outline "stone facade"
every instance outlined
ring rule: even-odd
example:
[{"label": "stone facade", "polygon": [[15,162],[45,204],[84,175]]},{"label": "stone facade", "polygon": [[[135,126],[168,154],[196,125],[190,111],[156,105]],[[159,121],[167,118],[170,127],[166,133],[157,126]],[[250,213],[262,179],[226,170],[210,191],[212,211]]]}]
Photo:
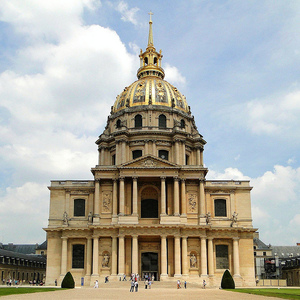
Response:
[{"label": "stone facade", "polygon": [[148,46],[140,55],[141,65],[137,73],[138,80],[125,89],[117,98],[109,116],[105,129],[96,142],[99,153],[99,163],[91,170],[94,177],[93,181],[52,181],[50,188],[50,203],[49,224],[47,230],[47,269],[46,284],[52,284],[55,279],[62,280],[67,271],[71,271],[78,286],[83,276],[86,285],[92,285],[96,279],[100,280],[109,275],[111,280],[117,280],[124,274],[139,273],[142,278],[147,272],[157,280],[172,280],[181,279],[201,282],[205,279],[210,286],[218,286],[225,269],[229,269],[234,277],[237,286],[250,286],[255,284],[253,250],[253,233],[250,194],[251,188],[248,181],[209,181],[205,178],[208,171],[203,162],[203,153],[206,142],[198,131],[195,122],[185,98],[177,89],[164,80],[164,72],[161,66],[161,51],[157,52],[153,45],[152,24],[150,19]]}]

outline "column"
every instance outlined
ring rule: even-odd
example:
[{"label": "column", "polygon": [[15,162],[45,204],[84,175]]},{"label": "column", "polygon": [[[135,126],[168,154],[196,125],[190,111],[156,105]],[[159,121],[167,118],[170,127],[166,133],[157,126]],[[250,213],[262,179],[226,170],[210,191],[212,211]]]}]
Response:
[{"label": "column", "polygon": [[184,165],[186,164],[186,154],[185,147],[185,143],[186,142],[182,141],[182,160],[181,164]]},{"label": "column", "polygon": [[104,165],[104,152],[105,154],[104,149],[102,146],[100,149],[100,165]]},{"label": "column", "polygon": [[119,235],[119,255],[118,259],[119,263],[119,270],[118,272],[119,276],[123,275],[125,271],[125,244],[124,237],[123,235]]},{"label": "column", "polygon": [[213,253],[213,238],[209,237],[208,240],[208,272],[209,276],[214,276],[214,270]]},{"label": "column", "polygon": [[137,181],[137,177],[134,177],[132,178],[133,182],[133,215],[137,215],[138,213],[138,196]]},{"label": "column", "polygon": [[187,211],[186,210],[186,190],[185,179],[181,179],[181,214],[185,216]]},{"label": "column", "polygon": [[206,215],[205,208],[205,196],[204,183],[204,179],[200,179],[199,190],[199,212],[200,218],[199,222],[204,225],[206,224],[205,213]]},{"label": "column", "polygon": [[180,215],[179,210],[179,179],[175,177],[174,180],[174,214],[175,216],[179,216]]},{"label": "column", "polygon": [[117,183],[118,185],[117,179],[114,179],[113,182],[113,216],[117,216],[118,213],[117,212],[118,203],[117,202]]},{"label": "column", "polygon": [[234,276],[240,276],[239,258],[239,239],[238,237],[234,237],[233,240],[233,253],[234,269]]},{"label": "column", "polygon": [[61,275],[65,275],[67,271],[67,245],[68,239],[69,238],[65,237],[60,238],[62,239],[62,246],[61,263]]},{"label": "column", "polygon": [[144,155],[148,155],[149,153],[149,141],[147,140],[145,140],[145,151]]},{"label": "column", "polygon": [[206,246],[206,237],[201,237],[201,276],[207,276],[207,263]]},{"label": "column", "polygon": [[175,249],[175,272],[174,276],[181,276],[181,257],[180,240],[180,236],[176,236],[174,237]]},{"label": "column", "polygon": [[112,248],[111,265],[111,275],[117,275],[117,238],[118,237],[114,236],[112,238]]},{"label": "column", "polygon": [[179,156],[180,155],[179,151],[180,153],[179,148],[179,140],[176,140],[175,143],[175,163],[178,164],[179,164]]},{"label": "column", "polygon": [[161,179],[161,215],[166,215],[166,181],[165,183],[166,178],[164,177],[160,177]]},{"label": "column", "polygon": [[188,275],[188,267],[187,250],[187,238],[188,237],[184,236],[182,238],[182,274],[184,275]]},{"label": "column", "polygon": [[120,209],[119,215],[124,215],[125,211],[125,190],[124,181],[124,177],[120,177],[119,180],[119,189],[120,193],[119,198],[120,203],[119,204],[119,211]]},{"label": "column", "polygon": [[161,272],[162,272],[161,276],[167,276],[167,242],[166,235],[162,235],[161,238]]},{"label": "column", "polygon": [[94,217],[93,222],[97,223],[99,222],[100,208],[100,181],[99,179],[95,179],[95,185],[94,202]]},{"label": "column", "polygon": [[201,163],[201,153],[200,155],[201,151],[200,153],[200,148],[197,148],[196,161],[197,165],[200,165]]},{"label": "column", "polygon": [[203,149],[201,149],[200,152],[200,166],[203,166],[204,165],[203,158]]},{"label": "column", "polygon": [[97,236],[98,237],[93,237],[93,274],[91,275],[98,276],[99,274],[99,237]]},{"label": "column", "polygon": [[116,147],[115,160],[115,164],[118,165],[121,163],[121,148],[120,141],[116,141]]},{"label": "column", "polygon": [[138,273],[138,235],[133,235],[132,238],[132,273]]},{"label": "column", "polygon": [[92,259],[92,239],[91,237],[87,237],[87,247],[86,262],[87,260],[86,267],[86,274],[87,276],[91,275]]},{"label": "column", "polygon": [[121,145],[122,149],[121,148],[122,154],[122,159],[121,163],[127,162],[126,161],[126,142],[127,141],[123,140]]},{"label": "column", "polygon": [[156,141],[154,139],[152,142],[152,152],[153,150],[152,154],[155,156],[158,156],[156,145]]}]

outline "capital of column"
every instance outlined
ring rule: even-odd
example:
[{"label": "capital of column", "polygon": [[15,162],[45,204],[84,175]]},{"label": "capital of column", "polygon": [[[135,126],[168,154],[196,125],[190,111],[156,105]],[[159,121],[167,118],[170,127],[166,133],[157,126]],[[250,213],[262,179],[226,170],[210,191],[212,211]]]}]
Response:
[{"label": "capital of column", "polygon": [[137,234],[135,234],[131,235],[132,238],[136,238],[137,240],[138,236]]},{"label": "capital of column", "polygon": [[161,181],[162,180],[165,180],[166,178],[166,176],[160,176]]},{"label": "capital of column", "polygon": [[132,176],[133,181],[137,181],[138,180],[138,176]]},{"label": "capital of column", "polygon": [[233,237],[232,239],[237,241],[241,238],[238,237]]},{"label": "capital of column", "polygon": [[68,238],[69,237],[62,236],[61,239],[63,240],[67,240]]},{"label": "capital of column", "polygon": [[161,238],[167,238],[167,235],[165,234],[160,235]]},{"label": "capital of column", "polygon": [[95,177],[94,181],[98,183],[100,183],[101,179],[99,178],[96,179]]},{"label": "capital of column", "polygon": [[120,182],[121,181],[124,181],[125,179],[125,177],[121,176],[123,177],[119,177]]},{"label": "capital of column", "polygon": [[174,181],[179,181],[180,179],[176,176],[174,177],[173,178]]}]

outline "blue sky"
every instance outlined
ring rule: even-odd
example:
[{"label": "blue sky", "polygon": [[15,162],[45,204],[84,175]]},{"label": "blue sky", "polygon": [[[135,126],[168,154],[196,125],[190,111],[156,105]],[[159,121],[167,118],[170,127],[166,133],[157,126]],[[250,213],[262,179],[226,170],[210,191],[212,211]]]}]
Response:
[{"label": "blue sky", "polygon": [[157,50],[162,49],[166,80],[176,86],[186,97],[199,131],[207,142],[204,159],[206,165],[209,169],[208,179],[249,179],[253,187],[252,196],[253,225],[259,229],[261,239],[267,244],[280,245],[293,245],[300,240],[300,76],[300,1],[109,1],[87,0],[42,1],[38,0],[1,0],[0,6],[0,241],[4,243],[42,243],[46,237],[42,228],[47,226],[50,181],[60,179],[93,179],[89,169],[97,164],[97,148],[94,142],[102,132],[108,115],[117,95],[135,80],[139,61],[138,54],[141,47],[144,51],[147,44],[149,11],[153,12],[154,44]]}]

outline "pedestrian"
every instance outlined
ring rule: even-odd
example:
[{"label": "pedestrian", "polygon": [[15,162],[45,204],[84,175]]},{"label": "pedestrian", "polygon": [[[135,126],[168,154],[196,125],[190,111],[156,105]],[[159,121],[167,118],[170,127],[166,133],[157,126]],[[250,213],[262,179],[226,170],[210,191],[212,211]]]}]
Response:
[{"label": "pedestrian", "polygon": [[94,288],[98,288],[99,286],[98,280],[96,280],[95,283]]},{"label": "pedestrian", "polygon": [[55,286],[57,286],[57,279],[55,279]]},{"label": "pedestrian", "polygon": [[135,292],[138,292],[138,281],[135,281],[134,286],[135,284]]},{"label": "pedestrian", "polygon": [[185,290],[187,287],[187,283],[188,282],[184,281],[184,286]]},{"label": "pedestrian", "polygon": [[205,289],[206,285],[206,281],[204,279],[203,281],[203,289]]},{"label": "pedestrian", "polygon": [[130,292],[134,292],[135,283],[134,280],[131,280],[131,283]]},{"label": "pedestrian", "polygon": [[127,281],[126,276],[126,274],[124,274],[123,277],[123,281]]},{"label": "pedestrian", "polygon": [[151,285],[152,283],[150,279],[148,283],[149,289],[151,289]]},{"label": "pedestrian", "polygon": [[177,280],[177,289],[180,289],[181,288],[180,284],[180,280]]},{"label": "pedestrian", "polygon": [[148,279],[146,279],[145,282],[145,289],[147,289],[148,285]]}]

